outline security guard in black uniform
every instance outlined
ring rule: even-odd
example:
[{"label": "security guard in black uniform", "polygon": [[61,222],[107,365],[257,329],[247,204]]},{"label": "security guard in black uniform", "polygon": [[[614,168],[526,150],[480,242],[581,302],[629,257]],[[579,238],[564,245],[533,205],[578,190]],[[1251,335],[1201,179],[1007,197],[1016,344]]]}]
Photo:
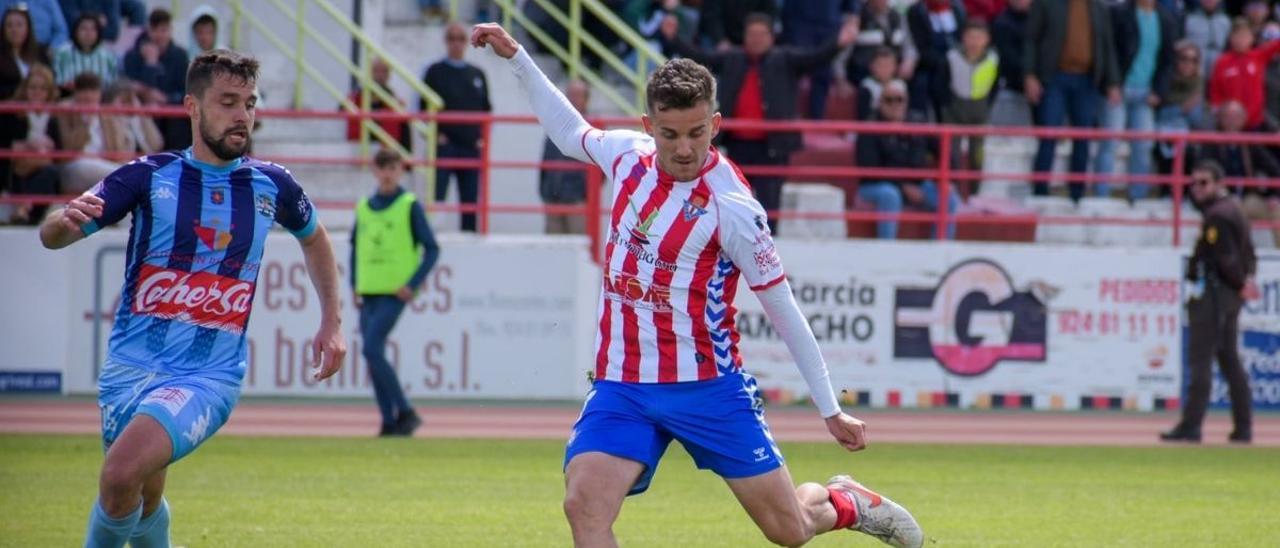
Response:
[{"label": "security guard in black uniform", "polygon": [[1216,357],[1223,376],[1228,383],[1234,428],[1229,437],[1230,442],[1251,443],[1251,393],[1246,372],[1242,366],[1238,352],[1240,310],[1245,300],[1257,298],[1258,289],[1254,280],[1256,258],[1248,224],[1240,205],[1223,184],[1223,168],[1213,160],[1198,163],[1192,174],[1191,194],[1194,204],[1203,214],[1202,231],[1188,266],[1187,279],[1196,282],[1188,307],[1190,329],[1189,352],[1190,384],[1180,423],[1159,437],[1165,441],[1199,442],[1212,382],[1212,361]]}]

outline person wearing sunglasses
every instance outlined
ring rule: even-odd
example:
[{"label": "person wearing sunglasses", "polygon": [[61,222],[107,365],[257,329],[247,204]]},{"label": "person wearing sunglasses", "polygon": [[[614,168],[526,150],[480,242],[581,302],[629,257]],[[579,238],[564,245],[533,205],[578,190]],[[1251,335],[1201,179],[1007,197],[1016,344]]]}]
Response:
[{"label": "person wearing sunglasses", "polygon": [[[864,168],[909,168],[920,169],[934,167],[936,160],[936,144],[923,136],[911,135],[865,133],[858,136],[856,151],[857,166]],[[921,208],[927,211],[937,211],[940,197],[938,185],[933,181],[908,178],[894,179],[867,178],[858,184],[858,199],[873,205],[878,213],[900,213],[905,205]],[[879,108],[874,121],[900,123],[907,120],[909,95],[906,84],[900,80],[893,80],[883,88],[879,101]],[[896,219],[877,220],[877,238],[892,239],[897,237],[898,223]],[[949,195],[949,211],[954,214],[960,204],[960,199],[953,186]],[[947,228],[947,239],[955,239],[955,225],[951,222]]]},{"label": "person wearing sunglasses", "polygon": [[1247,376],[1238,355],[1239,328],[1238,319],[1244,301],[1258,298],[1259,292],[1255,282],[1256,258],[1248,224],[1240,205],[1223,184],[1224,169],[1215,161],[1202,159],[1191,173],[1191,198],[1203,215],[1202,228],[1187,269],[1186,278],[1196,284],[1187,303],[1190,331],[1188,351],[1190,383],[1180,422],[1172,429],[1159,435],[1162,441],[1200,443],[1201,430],[1212,386],[1212,363],[1216,360],[1229,388],[1234,428],[1228,439],[1234,443],[1251,443],[1251,394]]}]

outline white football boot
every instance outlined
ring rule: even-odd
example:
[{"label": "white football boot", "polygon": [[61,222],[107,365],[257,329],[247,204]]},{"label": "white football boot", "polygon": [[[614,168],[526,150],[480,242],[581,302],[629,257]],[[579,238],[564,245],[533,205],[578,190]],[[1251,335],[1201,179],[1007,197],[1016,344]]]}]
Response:
[{"label": "white football boot", "polygon": [[851,500],[857,509],[857,520],[849,529],[872,536],[896,548],[922,548],[924,541],[924,536],[920,526],[910,513],[902,506],[868,489],[847,475],[836,475],[828,481],[827,486],[838,491]]}]

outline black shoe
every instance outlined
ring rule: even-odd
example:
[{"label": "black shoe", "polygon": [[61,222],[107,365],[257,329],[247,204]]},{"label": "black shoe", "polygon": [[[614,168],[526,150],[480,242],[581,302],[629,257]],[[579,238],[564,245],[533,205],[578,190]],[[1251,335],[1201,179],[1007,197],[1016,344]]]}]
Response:
[{"label": "black shoe", "polygon": [[415,430],[421,426],[422,422],[420,418],[414,411],[411,410],[399,415],[394,430],[394,435],[405,436],[412,436]]},{"label": "black shoe", "polygon": [[1241,444],[1250,444],[1252,440],[1251,432],[1247,431],[1232,431],[1228,438],[1229,442]]},{"label": "black shoe", "polygon": [[1201,434],[1198,432],[1190,432],[1176,428],[1160,434],[1160,441],[1175,442],[1201,443]]},{"label": "black shoe", "polygon": [[378,435],[380,437],[386,437],[395,435],[395,425],[383,424],[380,428]]}]

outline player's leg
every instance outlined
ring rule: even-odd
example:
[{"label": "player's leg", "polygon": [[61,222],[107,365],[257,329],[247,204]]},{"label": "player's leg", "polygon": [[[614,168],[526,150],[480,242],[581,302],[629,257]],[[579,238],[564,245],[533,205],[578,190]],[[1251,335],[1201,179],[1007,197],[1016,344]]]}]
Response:
[{"label": "player's leg", "polygon": [[619,514],[624,499],[645,470],[646,466],[639,462],[598,452],[580,453],[570,461],[566,469],[566,492],[563,509],[572,531],[575,547],[609,547],[618,546],[611,527]]},{"label": "player's leg", "polygon": [[784,546],[800,546],[818,534],[831,530],[836,522],[836,511],[829,499],[827,489],[820,485],[808,482],[796,488],[785,465],[772,471],[750,478],[726,479],[727,483],[743,507],[765,536],[773,543]]},{"label": "player's leg", "polygon": [[109,447],[100,475],[99,498],[91,515],[85,545],[95,547],[120,547],[129,538],[142,516],[142,492],[145,481],[168,466],[174,450],[169,435],[161,424],[152,417],[139,415],[134,417]]},{"label": "player's leg", "polygon": [[661,458],[671,439],[670,435],[659,429],[646,413],[650,394],[655,388],[599,380],[587,397],[581,415],[575,424],[566,447],[565,463],[566,487],[564,510],[573,534],[575,547],[615,546],[612,528],[625,496],[642,493],[648,488]]},{"label": "player's leg", "polygon": [[170,520],[168,503],[163,497],[163,493],[167,471],[167,467],[154,474],[144,482],[142,489],[143,507],[142,516],[129,538],[129,543],[132,548],[165,548],[169,546],[169,524]]}]

